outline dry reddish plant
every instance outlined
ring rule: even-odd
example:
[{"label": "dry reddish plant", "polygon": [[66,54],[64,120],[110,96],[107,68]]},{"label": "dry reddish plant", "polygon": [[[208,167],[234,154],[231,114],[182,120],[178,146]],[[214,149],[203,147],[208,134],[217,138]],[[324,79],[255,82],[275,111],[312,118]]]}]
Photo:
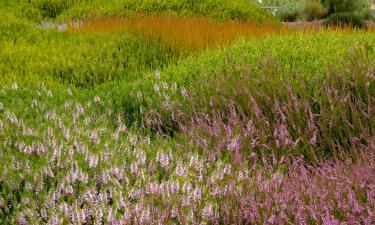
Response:
[{"label": "dry reddish plant", "polygon": [[140,14],[130,17],[116,17],[102,18],[86,21],[75,27],[72,23],[68,27],[68,31],[73,32],[115,32],[123,30],[127,30],[133,33],[139,33],[151,39],[159,39],[161,42],[166,43],[181,51],[193,51],[204,48],[213,46],[217,44],[222,44],[240,37],[248,38],[257,37],[262,37],[268,34],[280,33],[286,28],[281,25],[274,22],[266,22],[260,23],[249,21],[232,20],[220,22],[216,20],[201,16],[179,17],[167,15],[151,16],[146,16]]}]

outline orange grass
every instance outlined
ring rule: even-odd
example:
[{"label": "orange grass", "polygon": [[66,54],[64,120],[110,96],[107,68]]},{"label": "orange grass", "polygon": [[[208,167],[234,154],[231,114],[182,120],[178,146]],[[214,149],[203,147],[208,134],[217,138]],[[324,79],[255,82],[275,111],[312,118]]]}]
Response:
[{"label": "orange grass", "polygon": [[186,51],[190,52],[225,43],[240,37],[247,38],[263,37],[268,34],[282,33],[288,28],[276,22],[264,22],[260,24],[255,22],[249,22],[234,20],[220,22],[214,19],[200,16],[180,17],[166,15],[150,16],[137,15],[132,17],[113,17],[90,20],[82,22],[79,27],[70,24],[68,27],[68,32],[115,32],[124,30],[144,36],[151,39],[156,39],[171,46],[181,52]]},{"label": "orange grass", "polygon": [[[116,32],[124,30],[140,35],[153,40],[157,39],[162,43],[166,44],[179,52],[190,52],[229,42],[238,38],[244,38],[246,39],[263,37],[270,34],[282,34],[294,32],[309,33],[316,33],[322,30],[337,31],[350,33],[354,31],[353,27],[341,25],[325,28],[322,21],[308,22],[299,22],[282,24],[272,21],[259,23],[249,21],[231,20],[221,22],[211,18],[200,16],[179,17],[169,15],[146,16],[140,14],[130,17],[117,17],[99,18],[85,21],[78,23],[72,23],[68,24],[68,32]],[[368,24],[369,31],[374,31],[375,24]]]}]

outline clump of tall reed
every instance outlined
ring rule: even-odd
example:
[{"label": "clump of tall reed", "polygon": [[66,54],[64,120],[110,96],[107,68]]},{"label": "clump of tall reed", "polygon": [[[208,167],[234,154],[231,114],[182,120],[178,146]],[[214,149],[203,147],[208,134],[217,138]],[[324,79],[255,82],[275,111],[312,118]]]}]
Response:
[{"label": "clump of tall reed", "polygon": [[[152,40],[157,40],[165,44],[182,53],[195,51],[216,46],[221,46],[237,39],[246,39],[259,38],[279,34],[299,33],[303,35],[331,31],[339,31],[345,33],[353,33],[356,29],[349,25],[341,24],[325,26],[323,22],[319,21],[310,23],[298,22],[291,24],[281,24],[271,20],[267,20],[260,22],[255,21],[229,20],[220,21],[216,19],[196,15],[192,16],[175,16],[166,14],[154,15],[153,16],[141,14],[124,17],[101,17],[77,22],[71,21],[68,25],[68,31],[74,33],[120,32],[124,30]],[[373,31],[370,24],[365,29],[369,31]]]},{"label": "clump of tall reed", "polygon": [[238,38],[250,38],[263,37],[270,34],[280,33],[285,29],[280,24],[273,21],[265,21],[261,23],[254,21],[250,21],[230,20],[220,21],[207,17],[198,16],[180,17],[167,15],[149,16],[138,14],[138,15],[126,17],[116,17],[102,18],[84,21],[79,27],[71,25],[67,28],[71,32],[114,32],[124,30],[144,36],[151,39],[156,39],[182,52],[189,52],[206,48],[225,43]]}]

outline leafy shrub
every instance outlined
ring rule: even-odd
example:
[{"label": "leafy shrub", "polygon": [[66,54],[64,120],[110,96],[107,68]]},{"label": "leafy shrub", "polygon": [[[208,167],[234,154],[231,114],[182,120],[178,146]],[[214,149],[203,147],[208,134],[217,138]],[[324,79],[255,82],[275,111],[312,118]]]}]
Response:
[{"label": "leafy shrub", "polygon": [[323,5],[324,3],[328,10],[329,15],[330,14],[339,13],[343,12],[350,13],[357,13],[362,16],[365,17],[369,16],[371,14],[370,10],[371,6],[371,4],[369,0],[323,0]]},{"label": "leafy shrub", "polygon": [[323,2],[327,8],[329,16],[326,22],[328,24],[335,25],[340,24],[344,25],[345,24],[350,24],[355,27],[361,27],[365,25],[364,20],[371,18],[371,5],[370,1],[366,0],[324,0]]},{"label": "leafy shrub", "polygon": [[282,7],[277,13],[277,15],[280,19],[281,21],[292,22],[296,20],[300,15],[299,11],[299,7],[293,4],[294,5],[290,5]]},{"label": "leafy shrub", "polygon": [[332,25],[334,26],[339,25],[344,26],[348,25],[359,28],[365,26],[365,24],[362,16],[359,15],[354,13],[334,13],[329,16],[326,21],[326,25]]},{"label": "leafy shrub", "polygon": [[370,1],[366,0],[357,0],[357,11],[364,19],[368,19],[367,20],[372,18],[371,5],[372,5]]},{"label": "leafy shrub", "polygon": [[307,20],[312,21],[310,20],[320,19],[324,17],[327,13],[327,9],[323,6],[319,0],[309,0],[308,2],[307,0],[305,7],[304,5],[303,13],[307,18]]}]

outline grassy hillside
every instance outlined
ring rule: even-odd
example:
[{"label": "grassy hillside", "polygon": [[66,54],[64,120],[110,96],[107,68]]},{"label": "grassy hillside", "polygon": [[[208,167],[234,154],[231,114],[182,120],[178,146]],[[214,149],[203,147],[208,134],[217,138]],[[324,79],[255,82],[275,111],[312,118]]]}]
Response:
[{"label": "grassy hillside", "polygon": [[[163,69],[160,73],[149,72],[136,82],[123,80],[100,85],[91,90],[65,85],[5,85],[0,88],[0,157],[3,162],[0,167],[0,220],[7,223],[34,223],[88,221],[95,223],[117,221],[128,223],[203,221],[212,222],[245,221],[253,223],[273,221],[299,223],[305,221],[322,222],[328,214],[334,221],[349,221],[354,214],[368,221],[375,219],[370,213],[374,208],[372,195],[374,178],[373,151],[375,119],[374,100],[375,92],[373,38],[370,34],[355,33],[350,35],[327,32],[313,35],[276,36],[249,42],[238,42],[222,50],[209,50]],[[310,208],[300,212],[299,208],[321,203],[321,208]],[[299,206],[279,208],[282,204],[295,203]],[[333,156],[338,160],[322,161],[329,155]],[[334,51],[335,55],[321,53],[326,50]],[[355,211],[354,206],[370,210]],[[293,44],[293,50],[283,43]],[[155,211],[169,214],[165,217]],[[351,200],[345,197],[352,192]],[[339,201],[342,207],[334,208]],[[311,195],[301,195],[301,190]]]},{"label": "grassy hillside", "polygon": [[[15,44],[3,43],[2,61],[3,79],[8,81],[6,87],[10,87],[14,81],[21,87],[26,83],[39,84],[43,79],[45,83],[66,83],[68,87],[95,87],[91,92],[96,93],[114,104],[113,110],[124,117],[128,125],[154,132],[164,132],[171,134],[180,132],[187,121],[199,116],[198,112],[213,116],[213,112],[221,112],[224,118],[230,107],[236,108],[236,113],[242,112],[246,118],[253,118],[255,100],[264,117],[258,126],[265,126],[264,136],[273,136],[273,131],[280,123],[280,116],[289,118],[285,122],[291,126],[287,128],[294,141],[299,140],[292,155],[303,154],[311,159],[315,153],[322,157],[335,152],[337,143],[347,151],[353,147],[349,141],[351,136],[366,135],[370,138],[374,133],[373,124],[367,120],[374,115],[370,109],[366,118],[352,106],[353,102],[349,101],[346,109],[339,97],[346,98],[352,97],[362,103],[362,107],[371,107],[374,86],[372,74],[363,76],[371,66],[375,59],[373,47],[374,40],[371,34],[356,33],[350,34],[342,34],[335,32],[325,32],[317,34],[299,34],[276,36],[250,41],[239,41],[223,49],[213,49],[191,56],[177,64],[168,66],[160,72],[160,80],[155,78],[153,71],[167,65],[173,58],[173,54],[166,52],[164,59],[160,53],[164,49],[143,48],[120,35],[106,35],[73,37],[68,34],[55,34],[59,37],[46,38],[34,46],[21,42]],[[310,135],[316,135],[316,141],[319,145],[310,146],[309,143],[313,136],[306,135],[304,130],[307,125],[309,114],[300,114],[300,108],[283,108],[282,104],[291,105],[289,95],[295,95],[301,107],[308,103],[312,114],[319,116],[311,121],[321,126]],[[278,149],[275,138],[262,140],[272,149]],[[135,50],[122,51],[121,46],[129,46]],[[281,107],[285,112],[276,112],[274,107]],[[332,96],[331,90],[337,90],[339,96]],[[258,151],[244,144],[247,151]],[[125,58],[127,52],[131,52],[132,57]],[[139,64],[152,66],[142,68]],[[12,58],[24,59],[15,62]],[[352,86],[349,82],[354,82],[357,86]],[[136,50],[140,55],[133,55]],[[291,50],[288,45],[295,46]],[[45,47],[53,43],[49,48]]]},{"label": "grassy hillside", "polygon": [[[224,117],[230,116],[231,106],[245,119],[260,117],[259,113],[255,112],[254,104],[258,105],[262,115],[259,126],[265,128],[266,134],[260,136],[273,136],[274,129],[283,121],[290,125],[288,129],[294,141],[299,140],[291,154],[303,154],[311,159],[312,155],[317,154],[323,157],[336,151],[335,141],[347,150],[353,147],[349,140],[352,135],[361,135],[365,132],[370,138],[374,133],[373,124],[365,117],[352,106],[353,102],[348,101],[346,105],[339,99],[351,96],[366,107],[370,104],[374,95],[374,80],[372,75],[363,76],[362,73],[367,73],[375,59],[373,47],[374,41],[371,34],[354,33],[350,35],[333,32],[324,32],[316,35],[291,35],[277,36],[246,42],[238,42],[223,50],[209,50],[199,55],[190,57],[177,65],[173,65],[161,71],[160,80],[156,79],[153,73],[138,81],[138,85],[121,82],[114,84],[107,84],[97,88],[98,92],[109,95],[111,99],[118,99],[116,104],[122,105],[129,120],[133,122],[144,122],[145,126],[158,131],[174,133],[180,130],[179,126],[201,115],[214,116],[213,113],[220,113]],[[302,105],[310,108],[310,113],[318,116],[310,121],[320,127],[309,136],[305,132],[309,115],[304,108],[305,114],[300,112]],[[279,149],[274,138],[262,140],[272,149]],[[298,108],[289,108],[291,94],[296,98]],[[309,141],[316,135],[318,145],[309,146]],[[337,96],[332,96],[331,90],[337,90]],[[257,149],[251,148],[245,144],[244,150]],[[281,106],[280,113],[274,110]],[[291,50],[288,45],[295,46]],[[357,85],[353,86],[349,82],[353,82]],[[129,93],[122,97],[121,93]],[[136,93],[141,92],[141,98]],[[368,116],[374,116],[372,111]],[[171,89],[174,85],[178,89]],[[109,89],[116,93],[111,93]]]},{"label": "grassy hillside", "polygon": [[[176,51],[174,39],[163,39],[149,28],[147,36],[142,29],[132,32],[120,29],[113,32],[60,32],[55,29],[43,29],[37,22],[46,19],[86,18],[96,16],[164,13],[188,16],[181,19],[188,25],[199,14],[218,17],[258,20],[260,11],[244,1],[154,1],[103,1],[99,0],[87,1],[5,1],[0,0],[0,15],[6,19],[0,21],[0,182],[0,224],[294,224],[370,224],[374,221],[375,201],[375,38],[372,32],[345,30],[327,30],[308,32],[280,32],[268,23],[255,25],[269,33],[255,38],[244,38],[202,50],[192,53]],[[198,24],[218,28],[218,24],[206,18]],[[234,23],[245,28],[247,23],[225,20],[221,24]]]},{"label": "grassy hillside", "polygon": [[[124,31],[114,34],[102,33],[98,32],[93,34],[76,34],[60,33],[55,30],[48,29],[43,23],[39,24],[42,20],[56,19],[65,21],[75,18],[71,13],[78,9],[78,14],[84,17],[114,15],[118,16],[135,14],[141,12],[147,14],[169,14],[186,15],[199,14],[219,17],[218,13],[224,13],[222,18],[229,17],[237,19],[251,20],[259,16],[259,22],[268,16],[250,4],[239,1],[232,4],[216,1],[209,2],[203,1],[192,2],[154,1],[137,4],[133,1],[51,1],[35,0],[33,1],[19,1],[15,2],[1,1],[0,13],[3,19],[0,23],[0,33],[2,37],[0,59],[0,79],[2,83],[11,83],[16,80],[20,82],[27,83],[38,81],[67,83],[83,87],[91,87],[109,81],[120,79],[133,80],[148,70],[160,69],[168,63],[176,60],[185,53],[187,47],[179,48],[169,40],[160,43],[160,35],[151,38],[139,31],[128,34]],[[215,38],[226,42],[231,39],[235,39],[240,33],[233,32],[229,38],[223,38],[221,32],[207,42],[197,41],[203,43],[195,47],[190,48],[194,50],[208,46],[215,42]],[[240,13],[231,15],[233,7],[240,11]],[[213,29],[219,29],[217,23],[213,21]],[[257,25],[253,25],[248,28],[250,33]],[[88,10],[84,13],[80,10]],[[276,30],[278,25],[274,25]]]}]

